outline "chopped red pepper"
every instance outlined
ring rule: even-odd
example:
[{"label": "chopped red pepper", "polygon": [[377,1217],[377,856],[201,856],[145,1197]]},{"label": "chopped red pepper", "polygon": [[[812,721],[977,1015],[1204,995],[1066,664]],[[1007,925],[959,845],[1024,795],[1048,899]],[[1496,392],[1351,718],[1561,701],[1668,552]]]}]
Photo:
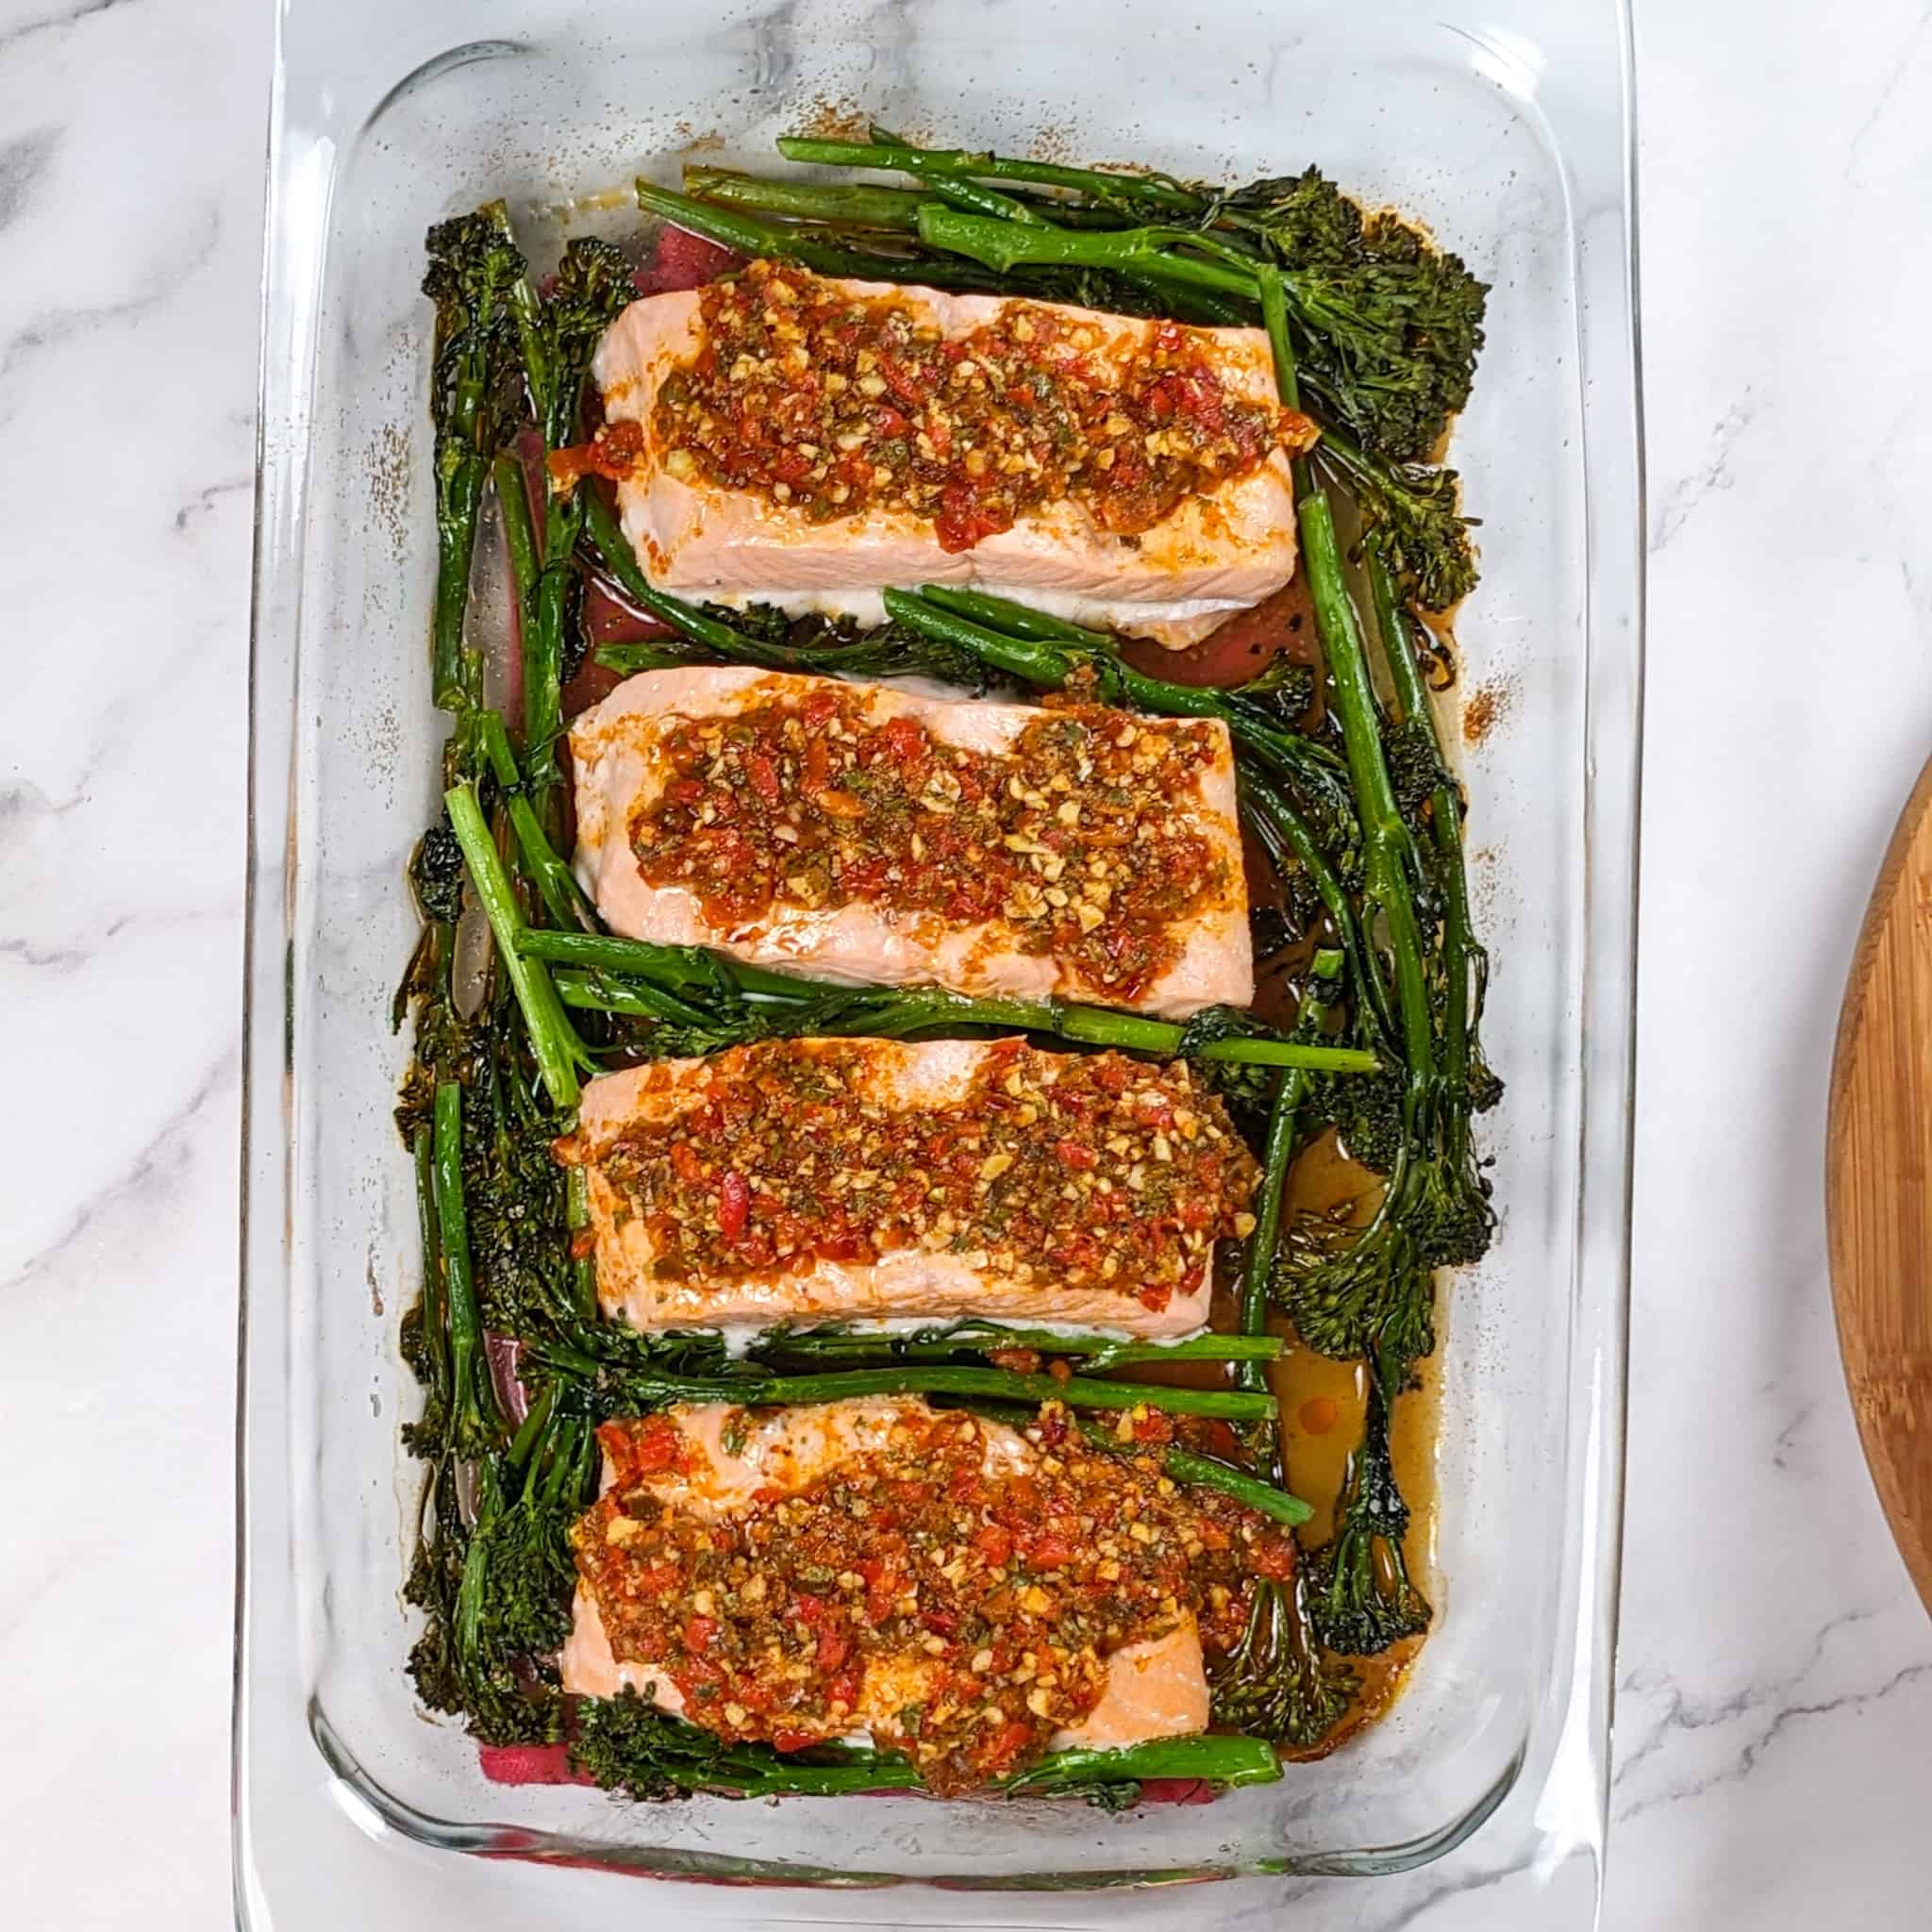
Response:
[{"label": "chopped red pepper", "polygon": [[720,1185],[718,1196],[718,1216],[721,1234],[726,1241],[737,1241],[744,1233],[749,1220],[752,1199],[749,1184],[736,1170],[726,1172]]},{"label": "chopped red pepper", "polygon": [[[998,919],[1017,950],[1064,961],[1091,985],[1123,1001],[1136,1000],[1178,957],[1184,925],[1226,897],[1234,873],[1211,831],[1189,804],[1217,751],[1215,735],[1198,723],[1134,721],[1105,708],[1070,704],[1041,714],[1007,750],[974,750],[940,741],[918,720],[848,690],[755,702],[730,719],[679,721],[660,740],[671,776],[631,827],[632,846],[645,883],[692,891],[711,924],[726,926],[791,907],[822,913],[858,903],[973,925]],[[1081,885],[1096,865],[1105,867],[1104,892]]]},{"label": "chopped red pepper", "polygon": [[[1083,502],[1106,527],[1129,536],[1154,527],[1191,496],[1209,496],[1264,464],[1275,451],[1309,447],[1314,425],[1264,393],[1240,393],[1223,378],[1228,352],[1205,333],[1169,323],[1099,358],[1096,325],[1052,308],[1014,301],[968,335],[948,338],[905,295],[859,299],[793,265],[758,260],[734,281],[710,285],[700,299],[701,349],[661,382],[652,414],[658,442],[683,465],[723,489],[758,491],[818,523],[884,508],[930,520],[942,548],[962,551],[1058,501]],[[1134,324],[1106,325],[1118,337]]]}]

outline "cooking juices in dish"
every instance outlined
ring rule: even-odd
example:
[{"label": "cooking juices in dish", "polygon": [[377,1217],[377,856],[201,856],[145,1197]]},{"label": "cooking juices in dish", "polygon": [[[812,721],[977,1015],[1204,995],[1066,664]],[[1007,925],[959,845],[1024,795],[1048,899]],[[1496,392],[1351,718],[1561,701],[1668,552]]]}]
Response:
[{"label": "cooking juices in dish", "polygon": [[[407,1441],[426,1466],[411,1668],[425,1703],[632,1797],[910,1790],[1138,1799],[1276,1778],[1384,1708],[1434,1616],[1410,1527],[1441,1266],[1477,1262],[1494,1228],[1473,1120],[1501,1093],[1478,1043],[1486,958],[1469,918],[1459,789],[1443,761],[1426,684],[1447,649],[1425,621],[1474,582],[1454,475],[1423,464],[1463,403],[1480,340],[1481,285],[1390,214],[1367,218],[1315,172],[1224,192],[1158,176],[908,147],[786,142],[791,159],[899,173],[907,189],[691,170],[692,196],[639,185],[662,228],[648,270],[608,242],[575,241],[541,293],[497,206],[431,233],[439,499],[438,698],[452,713],[445,810],[411,865],[425,928],[405,987],[417,1049],[397,1118],[418,1165],[426,1278],[403,1337],[425,1396]],[[515,664],[487,667],[468,608],[480,504],[492,491],[516,603]]]}]

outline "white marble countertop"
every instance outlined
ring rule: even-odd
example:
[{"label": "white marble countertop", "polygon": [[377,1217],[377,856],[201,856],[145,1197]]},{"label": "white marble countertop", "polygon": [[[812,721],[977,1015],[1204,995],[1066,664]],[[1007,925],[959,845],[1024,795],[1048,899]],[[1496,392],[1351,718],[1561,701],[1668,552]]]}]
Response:
[{"label": "white marble countertop", "polygon": [[[1824,1088],[1839,996],[1859,913],[1892,818],[1932,741],[1932,368],[1924,318],[1932,301],[1932,18],[1920,0],[1658,5],[1639,7],[1652,591],[1629,1508],[1607,1923],[1617,1932],[1783,1932],[1834,1919],[1901,1932],[1924,1924],[1932,1768],[1932,1639],[1867,1485],[1836,1359],[1825,1273],[1821,1179]],[[7,1090],[0,1259],[0,1807],[12,1924],[202,1932],[225,1916],[242,833],[259,209],[269,25],[259,0],[0,0],[0,492],[8,699],[0,708],[0,1028]],[[1382,1925],[1544,1932],[1536,1911],[1454,1864]]]}]

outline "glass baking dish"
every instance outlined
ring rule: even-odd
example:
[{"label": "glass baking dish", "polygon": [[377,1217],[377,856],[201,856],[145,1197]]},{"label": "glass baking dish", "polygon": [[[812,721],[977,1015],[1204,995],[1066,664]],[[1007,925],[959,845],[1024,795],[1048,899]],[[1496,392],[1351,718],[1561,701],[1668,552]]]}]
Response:
[{"label": "glass baking dish", "polygon": [[[1153,0],[785,0],[771,4],[284,0],[271,135],[255,589],[235,1807],[238,1914],[248,1927],[600,1924],[622,1904],[603,1871],[765,1883],[762,1894],[685,1892],[680,1917],[1089,1924],[1145,1908],[1080,1890],[1244,1875],[1242,1916],[1285,1909],[1294,1874],[1396,1874],[1434,1859],[1483,1825],[1486,1866],[1530,1868],[1551,1890],[1537,1924],[1586,1923],[1602,1853],[1621,1487],[1641,609],[1627,23],[1613,0],[1340,6],[1299,0],[1214,8],[1211,24]],[[624,225],[627,181],[695,141],[758,153],[777,132],[857,108],[951,144],[1029,147],[1236,179],[1319,163],[1356,193],[1420,216],[1494,283],[1487,355],[1454,454],[1483,518],[1484,583],[1460,620],[1464,693],[1483,692],[1491,726],[1466,753],[1478,894],[1497,954],[1485,1034],[1511,1091],[1492,1137],[1503,1238],[1480,1271],[1450,1291],[1441,1354],[1435,1631],[1393,1712],[1330,1760],[1205,1806],[1145,1807],[1122,1816],[1040,1802],[942,1805],[909,1798],[626,1807],[584,1788],[492,1788],[463,1736],[414,1708],[398,1594],[412,1489],[396,1437],[412,1388],[395,1341],[418,1262],[409,1170],[389,1119],[405,1049],[386,1016],[415,928],[401,868],[431,808],[441,724],[427,693],[431,506],[421,238],[431,220],[503,193],[529,237],[557,239],[565,217]]]}]

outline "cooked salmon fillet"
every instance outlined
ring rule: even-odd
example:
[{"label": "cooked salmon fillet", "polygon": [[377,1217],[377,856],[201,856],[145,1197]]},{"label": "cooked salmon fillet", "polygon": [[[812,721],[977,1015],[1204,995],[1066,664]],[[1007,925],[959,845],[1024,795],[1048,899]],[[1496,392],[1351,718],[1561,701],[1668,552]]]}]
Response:
[{"label": "cooked salmon fillet", "polygon": [[1044,1053],[1019,1041],[771,1040],[702,1058],[660,1060],[596,1079],[583,1091],[575,1135],[558,1143],[561,1159],[588,1168],[599,1301],[639,1329],[959,1316],[1079,1324],[1140,1335],[1190,1335],[1207,1322],[1215,1241],[1248,1234],[1257,1166],[1216,1096],[1196,1087],[1185,1060],[1151,1065],[1113,1054]]},{"label": "cooked salmon fillet", "polygon": [[[713,482],[673,457],[655,419],[660,389],[675,371],[691,366],[706,347],[705,290],[651,295],[631,304],[608,331],[592,363],[608,423],[638,425],[642,441],[618,486],[623,526],[645,572],[658,588],[707,600],[772,603],[795,614],[809,610],[881,621],[880,589],[941,583],[1007,593],[1077,620],[1183,646],[1283,587],[1294,574],[1296,543],[1289,456],[1282,447],[1206,494],[1190,494],[1150,528],[1117,533],[1074,497],[1050,501],[963,549],[944,548],[932,523],[895,505],[869,505],[853,514],[817,522],[795,503]],[[1017,303],[1006,298],[841,280],[828,285],[854,301],[908,305],[918,322],[958,341],[1022,308],[1085,345],[1085,363],[1105,376],[1145,351],[1160,324],[1059,305]],[[1188,330],[1185,336],[1228,397],[1274,408],[1279,401],[1266,332],[1249,327]]]},{"label": "cooked salmon fillet", "polygon": [[1121,1057],[1046,1053],[1022,1042],[850,1041],[769,1041],[700,1059],[669,1059],[598,1077],[583,1089],[577,1134],[558,1146],[561,1158],[587,1167],[599,1302],[641,1329],[909,1317],[1062,1321],[1156,1338],[1198,1330],[1208,1318],[1215,1240],[1246,1235],[1256,1166],[1216,1096],[1195,1087],[1185,1062],[1153,1066]]},{"label": "cooked salmon fillet", "polygon": [[1151,720],[1091,706],[1054,711],[1018,704],[946,701],[892,688],[728,667],[649,671],[625,682],[573,724],[579,876],[613,931],[645,941],[710,946],[748,961],[856,984],[943,986],[972,995],[1059,996],[1185,1016],[1212,1004],[1248,1005],[1255,984],[1231,743],[1220,720]]},{"label": "cooked salmon fillet", "polygon": [[[804,1490],[853,1457],[888,1449],[896,1429],[937,1425],[936,1414],[919,1398],[906,1397],[754,1411],[720,1405],[677,1407],[665,1412],[679,1436],[681,1468],[634,1478],[665,1507],[710,1522],[743,1512],[755,1500]],[[1185,1611],[1162,1634],[1118,1648],[1104,1661],[1104,1687],[1084,1719],[1053,1734],[1050,1748],[1111,1748],[1202,1731],[1209,1720],[1208,1693],[1198,1623]],[[561,1656],[563,1686],[574,1693],[610,1698],[626,1687],[674,1714],[689,1714],[686,1699],[666,1671],[668,1659],[616,1657],[594,1591],[580,1578],[575,1600],[573,1630]],[[867,1658],[854,1706],[833,1730],[800,1724],[797,1739],[840,1736],[889,1747],[907,1743],[906,1711],[929,1700],[941,1666],[926,1647]],[[1002,1424],[980,1419],[981,1468],[992,1479],[1026,1474],[1037,1469],[1041,1452],[1023,1434]],[[617,1473],[607,1457],[602,1486],[608,1491]]]}]

